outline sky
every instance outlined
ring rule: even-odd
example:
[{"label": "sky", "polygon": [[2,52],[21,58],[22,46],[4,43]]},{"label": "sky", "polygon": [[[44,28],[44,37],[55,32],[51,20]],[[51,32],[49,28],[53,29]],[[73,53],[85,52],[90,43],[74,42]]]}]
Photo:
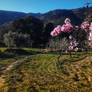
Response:
[{"label": "sky", "polygon": [[[87,0],[0,0],[0,10],[16,11],[24,12],[29,13],[29,12],[36,13],[43,13],[56,9],[72,9],[79,8],[84,6],[84,2],[85,4]],[[88,0],[91,1],[92,1],[92,0]]]}]

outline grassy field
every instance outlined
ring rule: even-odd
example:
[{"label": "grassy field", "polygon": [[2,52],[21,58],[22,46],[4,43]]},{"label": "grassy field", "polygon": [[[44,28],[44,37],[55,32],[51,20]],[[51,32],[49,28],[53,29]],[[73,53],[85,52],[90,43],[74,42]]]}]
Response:
[{"label": "grassy field", "polygon": [[[27,55],[23,54],[18,56],[16,55],[13,56],[15,57],[8,58],[4,58],[0,60],[0,67],[1,73],[0,71],[1,77],[1,83],[0,92],[91,92],[92,90],[92,56],[90,51],[90,53],[82,52],[77,52],[76,55],[74,51],[71,59],[70,56],[66,54],[64,54],[60,56],[59,55],[57,52],[52,52],[42,53],[43,50],[27,48],[21,48],[25,51],[29,53]],[[1,49],[4,53],[6,49],[5,48],[1,48]],[[19,53],[14,53],[17,54]],[[9,51],[8,53],[10,53]]]}]

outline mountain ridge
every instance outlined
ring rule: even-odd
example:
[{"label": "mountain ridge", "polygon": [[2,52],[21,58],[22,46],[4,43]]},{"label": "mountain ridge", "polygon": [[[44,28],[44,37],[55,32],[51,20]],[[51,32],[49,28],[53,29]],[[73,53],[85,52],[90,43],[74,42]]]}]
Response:
[{"label": "mountain ridge", "polygon": [[92,7],[89,7],[87,11],[87,8],[83,8],[71,9],[60,9],[52,10],[48,12],[44,13],[30,13],[32,12],[28,13],[22,12],[12,11],[0,10],[0,25],[4,24],[5,23],[9,23],[7,22],[13,21],[20,18],[31,15],[32,16],[38,18],[43,21],[45,22],[45,24],[49,23],[49,22],[53,23],[57,25],[59,24],[63,24],[64,19],[68,17],[72,20],[73,24],[80,24],[85,18],[86,20],[87,15],[90,14],[88,15],[92,16],[91,11],[92,13]]}]

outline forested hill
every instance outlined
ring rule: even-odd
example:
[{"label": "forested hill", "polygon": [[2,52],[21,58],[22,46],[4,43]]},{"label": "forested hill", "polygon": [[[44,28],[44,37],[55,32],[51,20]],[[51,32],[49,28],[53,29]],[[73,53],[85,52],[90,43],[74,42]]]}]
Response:
[{"label": "forested hill", "polygon": [[26,13],[20,12],[8,11],[6,11],[0,10],[0,25],[5,23],[8,22],[12,21],[19,18],[26,16]]},{"label": "forested hill", "polygon": [[81,8],[69,10],[65,10],[59,9],[48,12],[37,17],[39,18],[45,22],[46,23],[52,22],[53,23],[57,25],[57,24],[61,24],[62,25],[64,20],[66,19],[64,18],[68,18],[67,17],[71,19],[73,24],[79,24],[83,21],[88,18],[91,22],[92,19],[92,7],[88,8],[89,9],[85,8]]},{"label": "forested hill", "polygon": [[6,23],[10,22],[11,21],[15,21],[13,20],[17,19],[27,16],[27,15],[38,16],[41,14],[39,13],[26,13],[22,12],[10,11],[0,10],[0,25]]},{"label": "forested hill", "polygon": [[58,24],[63,24],[64,19],[67,17],[69,17],[72,21],[73,24],[79,24],[85,19],[88,17],[89,17],[89,20],[92,20],[92,7],[91,7],[87,9],[86,8],[82,8],[67,10],[63,9],[59,9],[51,11],[48,12],[43,14],[39,13],[33,13],[29,12],[31,13],[16,12],[12,11],[8,11],[0,10],[0,25],[14,20],[16,19],[30,15],[38,18],[42,20],[42,22],[43,20],[45,24],[49,23],[49,22],[53,23],[57,25]]},{"label": "forested hill", "polygon": [[39,18],[45,22],[46,23],[52,22],[53,23],[57,25],[57,24],[61,24],[62,25],[64,20],[66,19],[64,18],[68,18],[67,17],[71,19],[73,22],[74,23],[78,24],[79,23],[82,21],[80,17],[76,16],[76,14],[71,10],[63,10],[59,9],[57,10],[51,11],[42,15],[41,15],[37,17]]}]

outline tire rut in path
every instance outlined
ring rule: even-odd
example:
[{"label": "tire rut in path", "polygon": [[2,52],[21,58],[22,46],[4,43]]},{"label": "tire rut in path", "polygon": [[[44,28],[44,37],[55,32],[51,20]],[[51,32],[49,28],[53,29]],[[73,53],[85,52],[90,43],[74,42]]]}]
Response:
[{"label": "tire rut in path", "polygon": [[10,65],[4,69],[2,75],[0,75],[0,88],[2,88],[5,82],[5,74],[13,68],[13,66],[14,66],[19,62],[17,61],[12,63]]}]

